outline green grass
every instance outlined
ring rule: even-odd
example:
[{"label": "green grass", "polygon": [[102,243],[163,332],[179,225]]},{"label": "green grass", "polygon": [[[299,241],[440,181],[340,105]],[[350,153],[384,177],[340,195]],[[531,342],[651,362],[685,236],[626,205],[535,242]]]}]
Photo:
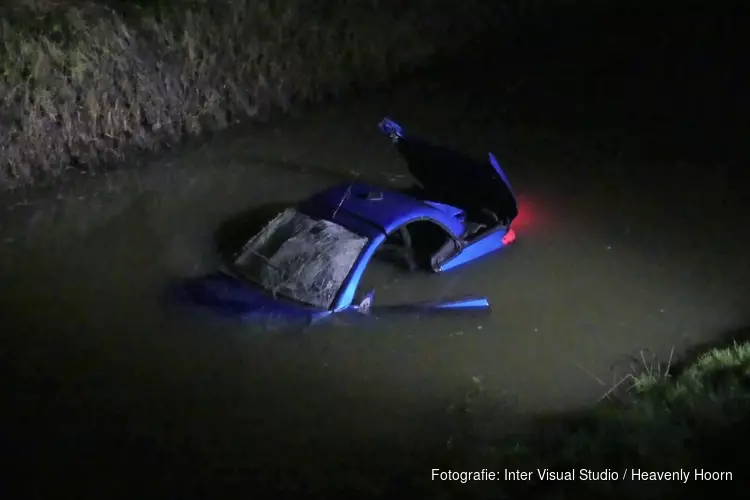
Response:
[{"label": "green grass", "polygon": [[[494,440],[476,435],[450,463],[457,470],[522,470],[536,473],[537,469],[564,471],[585,469],[595,471],[609,470],[622,476],[625,470],[637,469],[654,472],[707,470],[733,473],[733,482],[721,485],[731,491],[741,483],[741,452],[750,442],[750,435],[747,424],[750,419],[750,343],[742,342],[719,348],[712,348],[687,365],[675,368],[670,362],[660,365],[645,362],[619,386],[626,391],[615,397],[604,397],[594,408],[569,415],[548,417],[533,423],[520,432]],[[479,483],[448,486],[458,495],[478,494],[493,487],[495,493],[528,498],[559,498],[559,493],[599,498],[681,498],[696,488],[719,484],[714,482],[705,483],[691,479],[686,485],[676,481],[591,481],[555,482],[546,481]],[[618,391],[608,391],[607,396],[613,396]]]},{"label": "green grass", "polygon": [[470,40],[479,31],[481,23],[494,20],[492,11],[483,12],[482,1],[417,0],[406,3],[384,0],[342,0],[320,3],[303,0],[171,0],[128,2],[117,0],[16,0],[0,8],[0,186],[12,187],[59,175],[70,167],[86,169],[126,160],[138,151],[152,152],[174,144],[185,137],[220,130],[242,119],[265,120],[273,112],[336,95],[355,85],[376,85],[396,74],[415,67]]}]

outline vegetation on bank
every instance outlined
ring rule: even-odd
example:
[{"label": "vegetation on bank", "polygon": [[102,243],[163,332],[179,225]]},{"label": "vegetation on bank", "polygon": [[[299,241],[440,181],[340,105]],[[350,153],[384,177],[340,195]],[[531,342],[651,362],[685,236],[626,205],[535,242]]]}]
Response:
[{"label": "vegetation on bank", "polygon": [[[730,493],[742,487],[742,451],[750,442],[750,343],[743,342],[720,348],[712,348],[685,366],[651,365],[639,367],[640,373],[626,377],[620,385],[628,384],[626,393],[611,399],[606,397],[592,409],[571,415],[550,417],[534,423],[524,432],[490,442],[476,435],[451,462],[455,471],[479,471],[485,468],[501,473],[505,471],[524,471],[532,473],[528,481],[467,482],[463,484],[454,481],[447,487],[458,496],[497,498],[501,494],[522,498],[561,498],[560,494],[585,495],[589,498],[685,498],[688,493],[705,488]],[[633,480],[633,472],[685,472],[691,476],[675,479]],[[576,471],[575,481],[538,480],[538,471],[546,470],[558,473]],[[584,480],[585,471],[608,474],[609,481],[590,475]],[[711,480],[695,476],[696,470],[714,474]],[[720,478],[715,473],[731,473]]]},{"label": "vegetation on bank", "polygon": [[143,0],[132,2],[122,0],[15,0],[0,7],[0,186],[11,187],[56,175],[71,167],[87,169],[103,164],[121,161],[136,151],[156,151],[187,136],[219,130],[241,119],[265,119],[272,110],[286,110],[297,103],[314,101],[345,91],[351,86],[376,84],[404,70],[412,69],[436,55],[456,49],[477,34],[484,25],[498,20],[483,1],[416,0],[408,3],[385,0],[340,0],[322,3],[303,0]]}]

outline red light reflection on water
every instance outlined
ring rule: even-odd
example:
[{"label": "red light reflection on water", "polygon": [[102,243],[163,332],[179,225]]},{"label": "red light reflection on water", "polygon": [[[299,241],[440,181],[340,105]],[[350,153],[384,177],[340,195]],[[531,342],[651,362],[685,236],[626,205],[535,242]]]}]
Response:
[{"label": "red light reflection on water", "polygon": [[512,227],[517,230],[519,229],[528,228],[537,223],[538,215],[539,211],[538,208],[533,201],[526,197],[524,197],[517,200],[518,206],[518,214],[512,223]]}]

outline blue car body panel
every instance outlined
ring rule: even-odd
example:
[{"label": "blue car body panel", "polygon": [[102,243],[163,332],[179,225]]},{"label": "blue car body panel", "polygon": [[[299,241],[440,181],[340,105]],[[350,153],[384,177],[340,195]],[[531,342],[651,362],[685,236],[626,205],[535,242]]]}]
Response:
[{"label": "blue car body panel", "polygon": [[[334,314],[349,311],[371,314],[379,309],[372,306],[373,294],[369,293],[361,303],[354,303],[359,283],[371,260],[388,236],[416,221],[428,221],[442,228],[447,243],[432,259],[432,271],[439,272],[450,270],[496,251],[515,240],[515,234],[510,226],[518,213],[515,197],[505,174],[491,152],[487,162],[481,162],[450,149],[407,136],[402,127],[386,117],[379,125],[380,130],[388,135],[405,160],[410,171],[419,184],[417,194],[377,187],[358,181],[336,185],[319,192],[298,204],[295,210],[316,220],[330,221],[367,239],[329,308],[321,309],[275,295],[256,284],[244,280],[229,269],[185,281],[180,288],[180,297],[194,304],[206,307],[224,316],[250,321],[261,318],[278,317],[314,324]],[[386,308],[390,310],[432,311],[489,310],[490,304],[485,297],[467,297]]]},{"label": "blue car body panel", "polygon": [[194,303],[200,305],[205,306],[226,317],[245,319],[275,315],[312,322],[324,311],[276,298],[259,287],[250,285],[228,273],[222,272],[216,272],[200,278],[188,280],[182,285],[181,290],[184,297]]},{"label": "blue car body panel", "polygon": [[437,206],[431,203],[416,199],[397,191],[373,187],[365,183],[353,182],[338,185],[327,189],[313,196],[300,206],[301,211],[315,214],[356,230],[361,228],[360,224],[350,222],[350,226],[335,217],[346,214],[365,223],[374,226],[380,233],[389,234],[400,227],[413,221],[427,219],[440,224],[455,237],[459,237],[465,232],[465,223],[450,214],[461,210],[445,205]]},{"label": "blue car body panel", "polygon": [[484,236],[476,242],[466,246],[458,253],[454,256],[441,263],[440,267],[438,271],[441,272],[447,271],[480,258],[486,255],[502,248],[507,245],[505,238],[506,233],[501,231],[495,231]]}]

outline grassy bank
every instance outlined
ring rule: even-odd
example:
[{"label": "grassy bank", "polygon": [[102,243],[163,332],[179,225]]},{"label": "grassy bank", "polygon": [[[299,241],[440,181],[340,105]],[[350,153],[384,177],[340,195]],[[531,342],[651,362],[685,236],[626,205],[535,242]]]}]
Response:
[{"label": "grassy bank", "polygon": [[456,3],[445,0],[418,0],[406,3],[384,0],[341,0],[324,4],[303,0],[162,0],[131,2],[116,0],[16,0],[0,8],[0,186],[11,187],[58,175],[68,168],[88,169],[125,160],[136,151],[152,152],[174,144],[184,137],[222,129],[241,119],[265,119],[274,110],[284,111],[301,102],[313,102],[345,91],[353,85],[373,85],[425,62],[437,55],[455,50],[478,33],[484,24],[498,21],[493,8],[487,11],[479,0]]},{"label": "grassy bank", "polygon": [[[619,385],[626,393],[610,390],[593,409],[571,415],[550,417],[534,423],[524,432],[490,442],[481,437],[474,437],[450,463],[455,471],[478,471],[484,468],[501,473],[505,471],[526,471],[532,473],[529,481],[476,482],[443,484],[458,497],[495,498],[500,494],[513,498],[567,498],[571,495],[583,495],[588,498],[686,498],[689,493],[706,488],[731,494],[743,485],[742,451],[750,442],[750,344],[743,342],[720,348],[712,348],[689,363],[681,365],[643,363],[636,374],[625,377]],[[686,483],[676,480],[632,480],[633,469],[651,472],[690,472]],[[537,469],[558,472],[577,471],[576,481],[539,481]],[[582,480],[582,469],[595,472],[607,471],[618,476],[616,481]],[[695,470],[719,473],[731,472],[731,479],[709,481],[695,478]]]}]

